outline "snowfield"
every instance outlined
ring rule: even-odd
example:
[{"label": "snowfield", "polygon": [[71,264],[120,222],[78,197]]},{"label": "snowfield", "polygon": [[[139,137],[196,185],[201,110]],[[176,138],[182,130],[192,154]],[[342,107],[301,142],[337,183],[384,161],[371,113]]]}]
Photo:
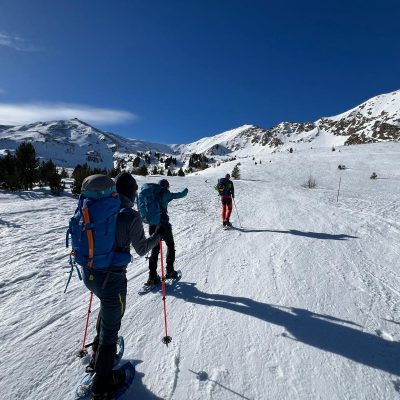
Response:
[{"label": "snowfield", "polygon": [[[183,279],[167,292],[168,329],[173,342],[167,347],[160,341],[164,335],[161,293],[156,291],[139,297],[138,291],[147,277],[147,261],[137,256],[129,267],[127,307],[120,332],[125,338],[125,357],[136,360],[136,378],[125,399],[173,399],[177,400],[230,399],[397,399],[400,395],[400,143],[383,143],[339,148],[334,152],[326,148],[260,155],[263,164],[257,164],[249,158],[240,160],[241,180],[235,181],[236,199],[241,225],[234,210],[232,220],[235,230],[221,230],[220,207],[214,187],[217,178],[231,171],[236,162],[225,163],[192,176],[170,178],[172,192],[189,187],[188,197],[170,203],[170,215],[175,235],[177,254],[176,268],[183,271]],[[76,356],[81,344],[90,293],[75,275],[66,293],[62,294],[67,280],[68,251],[65,247],[65,234],[68,221],[75,208],[76,200],[68,192],[58,199],[39,189],[33,192],[9,193],[0,190],[0,367],[0,391],[2,399],[71,399],[85,368]],[[89,329],[89,340],[93,337],[99,303],[95,299]],[[310,190],[301,186],[312,174],[318,186]],[[341,192],[337,203],[337,188],[341,177]],[[138,182],[157,181],[160,177],[151,177]],[[378,179],[370,180],[371,172],[377,172]],[[340,172],[338,164],[349,168]]]}]

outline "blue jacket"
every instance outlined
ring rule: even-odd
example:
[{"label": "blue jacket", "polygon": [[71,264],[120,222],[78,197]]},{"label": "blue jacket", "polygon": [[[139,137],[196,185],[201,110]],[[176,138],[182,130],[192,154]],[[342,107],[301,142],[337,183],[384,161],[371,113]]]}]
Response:
[{"label": "blue jacket", "polygon": [[161,211],[160,224],[165,225],[169,224],[168,207],[168,203],[173,200],[176,199],[182,198],[186,196],[188,192],[188,188],[186,188],[180,192],[172,193],[167,189],[164,190],[161,197],[161,202],[160,207]]}]

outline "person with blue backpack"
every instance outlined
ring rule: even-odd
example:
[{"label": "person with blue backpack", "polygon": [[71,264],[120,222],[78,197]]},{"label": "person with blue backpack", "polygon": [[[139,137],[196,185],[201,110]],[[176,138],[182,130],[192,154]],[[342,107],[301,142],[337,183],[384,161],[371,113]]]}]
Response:
[{"label": "person with blue backpack", "polygon": [[[180,192],[171,193],[169,189],[170,185],[167,179],[162,179],[157,184],[151,183],[143,185],[138,200],[138,206],[143,222],[149,224],[149,234],[151,235],[163,228],[162,237],[167,247],[166,264],[166,272],[165,279],[176,279],[178,275],[174,268],[175,256],[175,244],[172,230],[172,226],[169,221],[168,210],[168,204],[173,200],[185,197],[189,190],[186,188]],[[160,251],[160,244],[153,247],[149,261],[149,276],[145,286],[152,286],[161,283],[160,277],[157,272],[158,255]]]},{"label": "person with blue backpack", "polygon": [[82,266],[83,280],[86,286],[100,301],[100,309],[96,326],[97,334],[92,344],[93,354],[91,362],[96,373],[93,379],[92,392],[92,400],[104,400],[111,399],[113,395],[125,382],[125,371],[119,369],[113,370],[116,355],[118,334],[125,310],[127,289],[126,269],[131,260],[130,248],[131,244],[138,255],[143,256],[158,244],[161,239],[164,227],[155,227],[150,237],[146,238],[139,213],[132,209],[138,187],[134,178],[128,173],[124,172],[117,177],[115,183],[110,177],[103,175],[93,175],[86,178],[83,182],[77,211],[70,222],[69,231],[71,235],[73,251],[76,262]]},{"label": "person with blue backpack", "polygon": [[215,188],[218,192],[221,199],[222,207],[222,216],[223,226],[231,227],[232,225],[230,221],[230,217],[232,212],[232,200],[235,196],[234,191],[234,187],[233,183],[230,179],[230,175],[231,174],[227,173],[224,178],[220,178]]}]

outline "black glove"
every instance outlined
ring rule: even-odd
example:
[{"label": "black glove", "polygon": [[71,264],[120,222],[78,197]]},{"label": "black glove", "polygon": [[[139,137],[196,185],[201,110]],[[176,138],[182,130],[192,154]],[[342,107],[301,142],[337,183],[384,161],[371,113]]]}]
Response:
[{"label": "black glove", "polygon": [[166,232],[166,228],[162,225],[157,225],[157,226],[154,233],[159,235],[162,239],[163,237],[164,236]]}]

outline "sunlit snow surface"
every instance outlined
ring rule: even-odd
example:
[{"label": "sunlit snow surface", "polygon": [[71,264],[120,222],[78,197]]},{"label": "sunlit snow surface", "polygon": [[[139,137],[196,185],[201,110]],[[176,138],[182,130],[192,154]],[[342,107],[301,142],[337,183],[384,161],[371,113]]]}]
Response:
[{"label": "sunlit snow surface", "polygon": [[[219,201],[213,188],[217,178],[231,171],[236,162],[227,163],[194,176],[169,178],[172,191],[189,187],[188,197],[170,203],[170,214],[175,235],[177,255],[176,266],[183,271],[182,280],[167,292],[168,329],[173,342],[167,347],[160,341],[164,337],[161,292],[153,292],[141,297],[137,292],[147,277],[147,261],[136,256],[129,267],[127,307],[120,332],[125,338],[125,357],[135,359],[137,372],[134,383],[124,399],[275,399],[398,399],[400,383],[400,143],[389,143],[325,149],[307,149],[261,156],[262,164],[255,165],[251,158],[240,159],[242,180],[235,181],[236,201],[242,228],[234,211],[232,222],[238,229],[227,231],[221,229]],[[0,391],[2,399],[71,399],[84,369],[76,355],[82,340],[89,294],[77,277],[73,278],[67,294],[63,294],[67,276],[68,252],[65,248],[65,230],[77,201],[67,193],[60,197],[52,197],[44,189],[10,194],[0,190]],[[96,299],[89,328],[89,340],[93,337],[98,307]],[[318,186],[310,190],[301,186],[312,174]],[[341,192],[337,203],[337,188],[341,178]],[[377,172],[378,179],[370,180],[371,172]],[[138,182],[155,181],[161,178],[153,177]],[[339,171],[338,164],[346,165],[347,170]]]}]

